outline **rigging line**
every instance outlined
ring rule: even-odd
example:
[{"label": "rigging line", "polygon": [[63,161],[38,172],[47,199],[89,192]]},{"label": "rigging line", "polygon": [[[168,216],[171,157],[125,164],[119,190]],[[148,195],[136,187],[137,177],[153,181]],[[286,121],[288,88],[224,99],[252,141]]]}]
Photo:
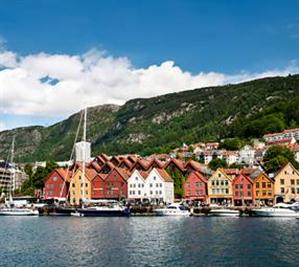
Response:
[{"label": "rigging line", "polygon": [[[71,161],[73,157],[75,149],[75,145],[78,138],[82,122],[83,116],[83,110],[80,115],[81,115],[80,118],[76,133],[72,149],[69,162],[68,163],[67,170],[66,174],[64,178],[64,182],[60,192],[60,196],[61,198],[64,188],[65,188],[66,180],[69,174],[69,170],[70,168],[69,164]],[[66,197],[68,197],[70,189],[69,187]],[[73,172],[70,181],[71,183],[71,180],[73,177]]]}]

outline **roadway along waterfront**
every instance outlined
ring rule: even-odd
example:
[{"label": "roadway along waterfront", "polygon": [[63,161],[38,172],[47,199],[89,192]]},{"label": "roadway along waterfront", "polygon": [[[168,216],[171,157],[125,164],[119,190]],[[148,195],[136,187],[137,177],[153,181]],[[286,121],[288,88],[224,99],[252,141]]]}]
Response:
[{"label": "roadway along waterfront", "polygon": [[1,266],[139,266],[294,266],[298,266],[299,240],[299,219],[262,218],[178,217],[134,217],[92,218],[60,217],[0,217],[0,244]]}]

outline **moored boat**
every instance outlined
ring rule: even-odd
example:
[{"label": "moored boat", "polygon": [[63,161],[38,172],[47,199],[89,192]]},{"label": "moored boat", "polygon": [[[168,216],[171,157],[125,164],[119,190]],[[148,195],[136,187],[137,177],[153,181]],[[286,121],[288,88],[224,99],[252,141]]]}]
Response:
[{"label": "moored boat", "polygon": [[209,216],[213,216],[230,217],[239,217],[240,215],[240,214],[239,210],[230,209],[226,208],[220,208],[216,209],[211,209],[208,214]]},{"label": "moored boat", "polygon": [[253,209],[254,215],[258,217],[295,217],[295,218],[299,216],[299,212],[293,209],[294,206],[290,204],[280,203],[279,203],[271,207],[259,208]]},{"label": "moored boat", "polygon": [[26,208],[1,208],[0,211],[0,216],[38,216],[39,214],[38,210]]},{"label": "moored boat", "polygon": [[117,201],[109,200],[101,200],[99,201],[90,201],[88,202],[92,202],[92,206],[84,207],[80,208],[70,214],[73,216],[84,217],[103,217],[124,216],[129,216],[130,214],[130,208],[122,205]]},{"label": "moored boat", "polygon": [[155,215],[162,216],[190,216],[191,214],[188,208],[187,208],[183,205],[179,203],[173,203],[173,204],[166,206],[168,207],[155,209],[154,210]]}]

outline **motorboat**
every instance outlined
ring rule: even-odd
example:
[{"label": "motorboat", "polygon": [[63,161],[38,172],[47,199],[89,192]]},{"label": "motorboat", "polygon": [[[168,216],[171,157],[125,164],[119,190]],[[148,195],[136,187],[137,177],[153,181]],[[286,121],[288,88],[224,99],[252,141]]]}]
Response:
[{"label": "motorboat", "polygon": [[282,203],[278,203],[272,207],[268,207],[260,208],[253,209],[254,215],[258,217],[297,217],[299,216],[299,212],[294,208],[294,205],[290,204]]},{"label": "motorboat", "polygon": [[162,208],[154,209],[154,211],[155,215],[162,216],[190,216],[191,214],[191,213],[188,208],[180,203],[174,203],[170,205],[169,205],[164,208]]},{"label": "motorboat", "polygon": [[239,217],[240,215],[240,214],[239,210],[230,209],[226,208],[213,208],[209,211],[208,215],[211,216],[229,217]]},{"label": "motorboat", "polygon": [[39,211],[35,209],[25,208],[15,208],[17,207],[8,208],[4,207],[6,208],[0,208],[0,216],[37,216],[39,215]]},{"label": "motorboat", "polygon": [[98,201],[89,201],[89,206],[84,206],[71,213],[72,216],[83,217],[103,217],[122,216],[129,216],[130,214],[130,208],[122,205],[117,201],[109,200],[100,200]]}]

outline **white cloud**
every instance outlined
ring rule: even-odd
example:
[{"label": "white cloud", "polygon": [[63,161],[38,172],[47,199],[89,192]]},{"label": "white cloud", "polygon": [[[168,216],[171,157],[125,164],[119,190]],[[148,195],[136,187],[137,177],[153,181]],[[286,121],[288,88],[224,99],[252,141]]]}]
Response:
[{"label": "white cloud", "polygon": [[[269,76],[284,75],[298,72],[299,68],[293,63],[281,70],[272,70],[261,73],[250,73],[242,72],[235,75],[228,75],[221,73],[213,72],[193,74],[183,70],[172,61],[166,61],[158,65],[152,65],[146,68],[135,68],[127,57],[116,58],[106,54],[105,52],[94,49],[83,55],[52,54],[41,53],[29,55],[22,57],[11,51],[4,50],[0,51],[0,93],[1,99],[0,114],[30,114],[46,116],[58,116],[71,114],[86,105],[95,105],[107,103],[121,104],[130,99],[138,97],[149,97],[189,89],[233,83]],[[40,81],[46,76],[58,80],[54,84]]]}]

